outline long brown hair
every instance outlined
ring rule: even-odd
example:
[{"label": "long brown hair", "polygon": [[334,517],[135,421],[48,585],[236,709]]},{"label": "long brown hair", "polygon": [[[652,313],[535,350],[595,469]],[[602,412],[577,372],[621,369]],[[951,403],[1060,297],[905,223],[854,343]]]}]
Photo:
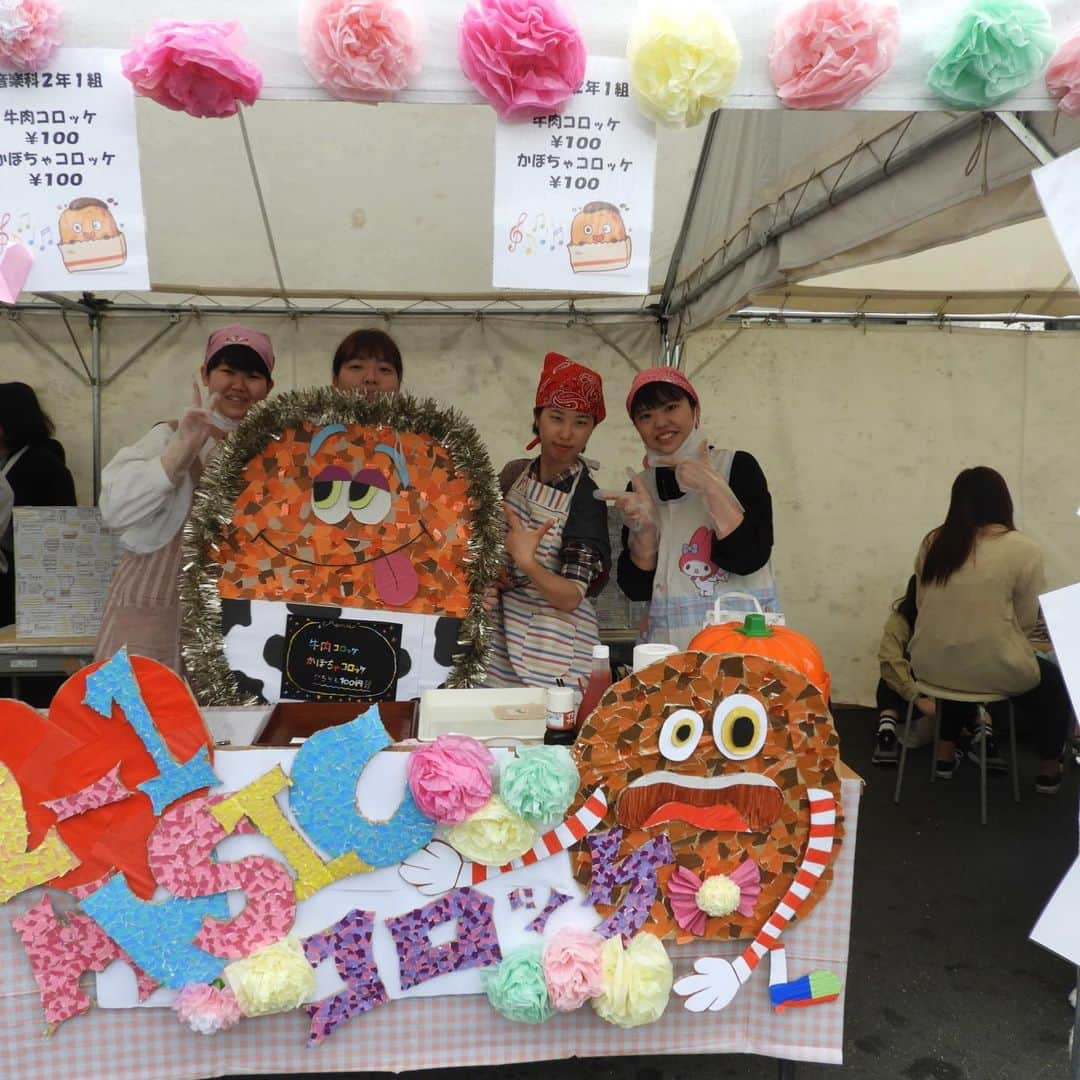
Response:
[{"label": "long brown hair", "polygon": [[1005,479],[995,470],[984,465],[960,471],[953,483],[949,507],[945,521],[931,534],[933,538],[927,551],[920,577],[922,584],[946,584],[949,579],[971,556],[980,526],[992,524],[1004,526],[1008,531],[1014,531],[1013,504]]}]

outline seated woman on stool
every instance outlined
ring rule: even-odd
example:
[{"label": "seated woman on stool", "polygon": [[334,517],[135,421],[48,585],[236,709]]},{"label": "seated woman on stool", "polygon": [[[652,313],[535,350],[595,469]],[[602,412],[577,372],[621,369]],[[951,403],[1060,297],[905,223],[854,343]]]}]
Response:
[{"label": "seated woman on stool", "polygon": [[[1036,653],[1039,593],[1045,588],[1042,551],[1036,542],[1015,529],[1011,496],[1001,474],[983,465],[963,470],[954,481],[946,520],[924,539],[916,559],[918,617],[910,644],[911,665],[918,678],[954,690],[1008,695],[1032,724],[1041,761],[1035,790],[1052,795],[1061,786],[1061,753],[1073,719],[1060,669]],[[964,707],[942,701],[940,741],[937,746],[937,777],[948,780],[954,774],[958,759],[955,746]]]}]

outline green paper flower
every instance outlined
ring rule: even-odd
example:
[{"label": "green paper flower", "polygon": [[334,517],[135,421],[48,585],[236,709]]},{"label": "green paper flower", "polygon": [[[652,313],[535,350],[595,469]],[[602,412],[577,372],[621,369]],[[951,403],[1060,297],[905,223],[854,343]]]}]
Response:
[{"label": "green paper flower", "polygon": [[523,946],[511,952],[496,966],[483,972],[483,984],[490,1003],[495,1010],[508,1019],[519,1022],[538,1024],[548,1020],[554,1012],[549,1001],[542,963],[543,945],[536,944]]},{"label": "green paper flower", "polygon": [[540,745],[518,751],[518,756],[504,763],[500,769],[499,790],[502,800],[512,812],[534,825],[549,828],[562,821],[578,790],[579,778],[577,769],[567,747]]},{"label": "green paper flower", "polygon": [[1044,5],[1036,0],[975,0],[964,11],[928,75],[928,84],[933,91],[953,105],[965,108],[980,109],[1008,98],[1034,80],[1046,65],[1054,49],[1054,40],[1050,17]]}]

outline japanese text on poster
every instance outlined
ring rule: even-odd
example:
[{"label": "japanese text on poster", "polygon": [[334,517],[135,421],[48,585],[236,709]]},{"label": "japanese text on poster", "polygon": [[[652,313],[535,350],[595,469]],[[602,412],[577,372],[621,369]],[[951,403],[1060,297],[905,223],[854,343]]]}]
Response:
[{"label": "japanese text on poster", "polygon": [[121,73],[120,50],[60,49],[42,72],[0,72],[0,260],[19,243],[34,255],[24,291],[147,289],[149,284],[133,90]]},{"label": "japanese text on poster", "polygon": [[591,56],[583,83],[561,113],[516,123],[497,123],[493,266],[493,283],[496,287],[553,290],[561,292],[601,292],[643,294],[648,292],[656,143],[654,129],[631,101],[626,60]]}]

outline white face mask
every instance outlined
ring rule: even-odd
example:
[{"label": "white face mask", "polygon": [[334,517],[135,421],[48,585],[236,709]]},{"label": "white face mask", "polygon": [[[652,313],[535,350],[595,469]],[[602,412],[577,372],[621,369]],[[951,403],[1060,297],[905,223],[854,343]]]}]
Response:
[{"label": "white face mask", "polygon": [[648,449],[645,456],[646,466],[651,467],[655,466],[657,458],[662,458],[679,461],[695,458],[699,455],[701,446],[708,443],[707,435],[699,426],[691,432],[677,450],[669,453]]}]

